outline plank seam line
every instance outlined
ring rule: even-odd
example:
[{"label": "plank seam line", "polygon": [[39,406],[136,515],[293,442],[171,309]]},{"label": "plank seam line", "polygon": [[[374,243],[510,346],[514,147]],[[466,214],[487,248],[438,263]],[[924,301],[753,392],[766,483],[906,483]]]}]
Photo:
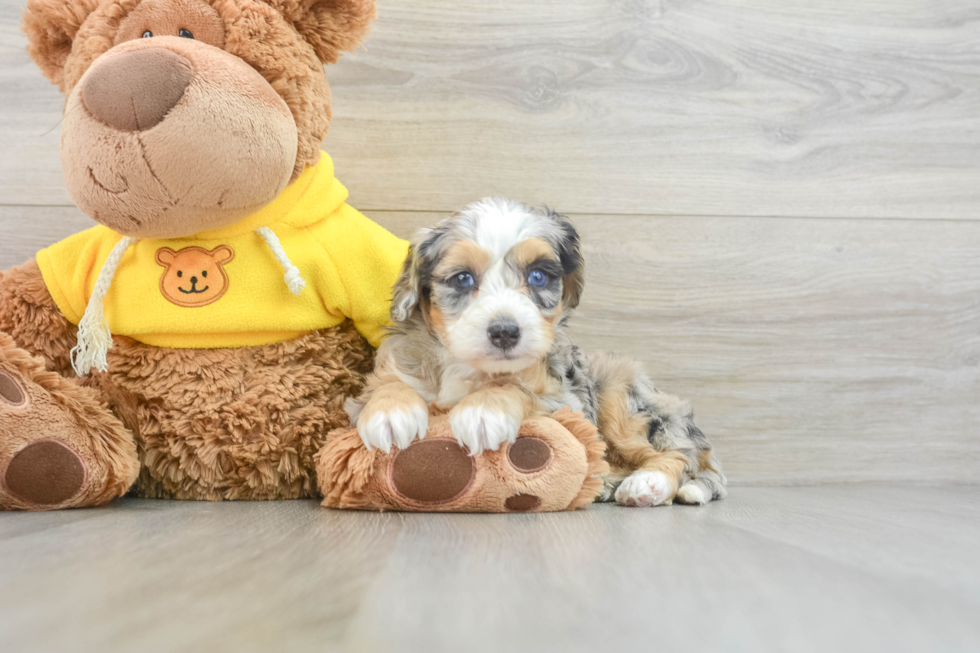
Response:
[{"label": "plank seam line", "polygon": [[[686,213],[628,213],[581,211],[566,211],[567,215],[576,216],[589,215],[593,216],[635,218],[641,217],[670,219],[671,218],[688,218],[790,220],[885,221],[898,221],[932,223],[942,222],[951,223],[971,223],[980,222],[980,209],[976,217],[938,217],[932,218],[901,216],[830,216],[783,215],[763,214],[756,215],[746,214],[708,214]],[[449,215],[454,211],[445,209],[383,209],[355,207],[363,213],[404,213],[417,214],[432,213]],[[72,204],[50,204],[4,203],[0,202],[0,208],[78,208]]]}]

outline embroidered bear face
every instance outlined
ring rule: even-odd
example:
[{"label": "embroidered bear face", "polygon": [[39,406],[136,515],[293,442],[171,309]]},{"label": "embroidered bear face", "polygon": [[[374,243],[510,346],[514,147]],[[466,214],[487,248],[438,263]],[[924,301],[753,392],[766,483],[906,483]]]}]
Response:
[{"label": "embroidered bear face", "polygon": [[225,244],[210,250],[195,246],[183,248],[177,251],[167,247],[160,248],[156,253],[156,262],[165,268],[160,283],[160,290],[165,298],[176,305],[183,307],[200,307],[213,303],[222,297],[228,289],[229,279],[224,266],[234,259],[234,250]]}]

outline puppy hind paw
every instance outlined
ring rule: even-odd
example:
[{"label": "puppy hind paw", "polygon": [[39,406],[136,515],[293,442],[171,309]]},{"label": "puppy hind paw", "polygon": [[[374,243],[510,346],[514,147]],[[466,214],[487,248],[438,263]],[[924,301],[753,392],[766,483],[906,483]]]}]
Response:
[{"label": "puppy hind paw", "polygon": [[709,499],[707,498],[703,489],[694,483],[689,482],[684,485],[678,490],[676,498],[679,503],[694,505],[703,505],[707,503]]},{"label": "puppy hind paw", "polygon": [[620,484],[616,491],[615,498],[617,503],[624,506],[641,507],[669,504],[671,499],[672,486],[668,477],[661,472],[641,471],[633,473]]},{"label": "puppy hind paw", "polygon": [[467,448],[471,456],[478,456],[485,450],[496,450],[505,442],[515,443],[520,427],[520,422],[507,414],[481,406],[457,407],[450,414],[449,419],[452,432],[459,444]]}]

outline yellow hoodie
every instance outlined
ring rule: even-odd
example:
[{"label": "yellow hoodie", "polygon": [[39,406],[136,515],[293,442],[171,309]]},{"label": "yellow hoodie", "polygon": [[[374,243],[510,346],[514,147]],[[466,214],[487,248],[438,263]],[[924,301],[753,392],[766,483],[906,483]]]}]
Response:
[{"label": "yellow hoodie", "polygon": [[[332,160],[323,152],[319,164],[307,170],[268,206],[231,227],[179,239],[143,239],[130,246],[123,255],[104,301],[105,318],[111,331],[153,346],[181,348],[212,348],[262,345],[292,339],[315,330],[337,326],[347,318],[372,345],[378,346],[388,320],[391,291],[407,253],[408,245],[345,203],[349,192],[334,176]],[[81,320],[104,262],[122,236],[102,225],[72,236],[38,253],[37,258],[46,286],[60,310],[75,325]],[[297,297],[284,283],[284,269],[257,229],[269,227],[307,284]]]}]

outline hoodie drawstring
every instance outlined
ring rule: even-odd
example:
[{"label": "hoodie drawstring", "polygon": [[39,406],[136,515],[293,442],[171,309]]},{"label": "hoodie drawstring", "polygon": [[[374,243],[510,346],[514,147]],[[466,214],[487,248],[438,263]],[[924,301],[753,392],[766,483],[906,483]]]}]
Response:
[{"label": "hoodie drawstring", "polygon": [[301,274],[300,270],[292,263],[281,244],[280,240],[274,232],[268,227],[260,227],[255,230],[265,241],[268,245],[273,255],[285,271],[284,279],[287,286],[294,295],[300,295],[301,291],[305,288],[306,283]]},{"label": "hoodie drawstring", "polygon": [[107,368],[107,350],[112,347],[112,336],[104,316],[104,300],[121,259],[128,248],[139,239],[132,237],[124,237],[114,246],[101,269],[83,316],[78,325],[76,346],[70,350],[71,365],[78,376],[84,376],[94,368],[104,372]]}]

